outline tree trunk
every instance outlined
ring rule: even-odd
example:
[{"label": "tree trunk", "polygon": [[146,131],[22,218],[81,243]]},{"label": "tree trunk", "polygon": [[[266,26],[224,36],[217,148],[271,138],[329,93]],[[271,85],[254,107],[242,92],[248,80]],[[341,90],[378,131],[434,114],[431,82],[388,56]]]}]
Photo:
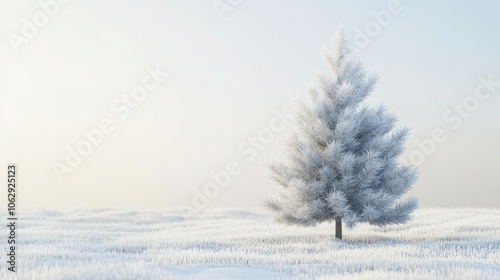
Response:
[{"label": "tree trunk", "polygon": [[342,223],[340,218],[336,218],[336,222],[335,220],[336,225],[335,238],[337,238],[341,240],[342,240]]}]

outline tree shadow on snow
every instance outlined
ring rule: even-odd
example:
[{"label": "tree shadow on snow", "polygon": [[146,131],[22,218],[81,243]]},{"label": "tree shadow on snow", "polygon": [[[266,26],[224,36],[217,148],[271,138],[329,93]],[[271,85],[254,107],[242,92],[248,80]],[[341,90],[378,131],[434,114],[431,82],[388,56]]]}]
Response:
[{"label": "tree shadow on snow", "polygon": [[401,245],[442,243],[455,243],[455,242],[464,244],[465,243],[477,244],[482,243],[488,244],[493,243],[498,243],[500,239],[494,240],[490,238],[486,238],[479,236],[436,236],[429,232],[429,235],[425,235],[413,236],[407,238],[401,239],[391,237],[375,235],[365,236],[361,236],[345,237],[345,239],[340,241],[346,244],[353,245]]}]

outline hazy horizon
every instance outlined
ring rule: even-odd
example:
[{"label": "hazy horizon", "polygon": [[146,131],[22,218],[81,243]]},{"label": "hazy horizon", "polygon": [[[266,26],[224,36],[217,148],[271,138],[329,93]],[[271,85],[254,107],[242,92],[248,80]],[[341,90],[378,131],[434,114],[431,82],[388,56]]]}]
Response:
[{"label": "hazy horizon", "polygon": [[[18,163],[19,207],[145,207],[150,208],[184,206],[193,207],[193,201],[208,184],[222,184],[213,173],[227,172],[231,181],[210,198],[205,195],[209,207],[257,207],[262,197],[275,193],[278,187],[270,177],[265,162],[287,158],[284,142],[293,129],[287,114],[293,110],[296,96],[305,95],[317,71],[328,72],[321,55],[322,47],[331,48],[331,40],[341,24],[367,70],[379,77],[378,86],[368,100],[369,104],[384,104],[399,117],[399,124],[412,128],[404,159],[418,162],[420,177],[409,194],[419,198],[421,207],[500,207],[500,177],[494,172],[500,164],[500,149],[494,147],[500,139],[498,106],[500,101],[500,37],[494,35],[500,22],[494,13],[500,9],[500,2],[486,1],[478,3],[394,1],[373,1],[361,4],[338,1],[296,2],[243,1],[235,6],[218,6],[217,1],[166,1],[122,2],[114,0],[103,3],[96,1],[71,1],[48,9],[54,13],[43,26],[36,26],[30,39],[21,33],[30,29],[23,18],[32,23],[34,15],[48,12],[35,1],[0,1],[0,97],[0,151],[4,168],[11,162]],[[91,151],[72,167],[67,164],[67,157],[83,141],[91,142]],[[106,130],[94,145],[89,139],[95,129]],[[6,180],[6,170],[0,178]]]}]

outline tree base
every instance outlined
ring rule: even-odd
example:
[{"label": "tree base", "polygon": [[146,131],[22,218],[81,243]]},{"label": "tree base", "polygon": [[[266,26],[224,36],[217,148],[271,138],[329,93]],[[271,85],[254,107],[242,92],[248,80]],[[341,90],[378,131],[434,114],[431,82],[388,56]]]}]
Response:
[{"label": "tree base", "polygon": [[337,218],[335,222],[336,224],[335,238],[342,240],[342,223],[340,218]]}]

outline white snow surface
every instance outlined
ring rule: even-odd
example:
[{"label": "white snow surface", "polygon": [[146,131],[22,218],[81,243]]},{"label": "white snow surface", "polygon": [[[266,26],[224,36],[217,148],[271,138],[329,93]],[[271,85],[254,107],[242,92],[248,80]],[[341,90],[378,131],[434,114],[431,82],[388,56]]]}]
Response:
[{"label": "white snow surface", "polygon": [[18,271],[15,275],[6,270],[7,229],[2,230],[3,240],[0,246],[3,257],[0,274],[0,279],[235,279],[485,279],[500,279],[500,209],[423,209],[417,210],[412,221],[405,225],[381,228],[368,225],[360,225],[353,229],[344,229],[344,241],[334,239],[334,223],[327,223],[307,228],[275,224],[266,212],[249,209],[224,209],[199,212],[185,209],[146,210],[92,209],[54,210],[40,209],[22,210],[17,222],[17,263]]}]

